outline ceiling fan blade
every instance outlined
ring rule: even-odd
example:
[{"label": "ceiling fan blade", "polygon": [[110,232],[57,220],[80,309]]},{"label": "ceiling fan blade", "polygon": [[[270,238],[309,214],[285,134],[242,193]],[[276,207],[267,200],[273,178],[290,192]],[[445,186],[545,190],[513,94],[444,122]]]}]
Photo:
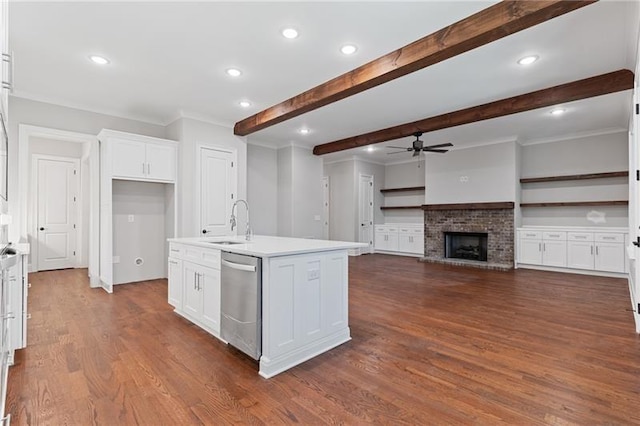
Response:
[{"label": "ceiling fan blade", "polygon": [[454,145],[451,143],[444,143],[440,144],[432,145],[424,147],[425,148],[436,148],[447,147],[451,147]]},{"label": "ceiling fan blade", "polygon": [[402,149],[402,150],[413,149],[411,148],[395,146],[385,146],[385,148]]},{"label": "ceiling fan blade", "polygon": [[426,147],[422,149],[422,150],[426,152],[444,153],[445,153],[449,151],[450,150],[442,149],[431,149]]},{"label": "ceiling fan blade", "polygon": [[388,152],[387,155],[393,154],[404,153],[407,151],[397,151],[395,152]]},{"label": "ceiling fan blade", "polygon": [[420,154],[420,150],[414,150],[412,157],[415,157],[419,155]]}]

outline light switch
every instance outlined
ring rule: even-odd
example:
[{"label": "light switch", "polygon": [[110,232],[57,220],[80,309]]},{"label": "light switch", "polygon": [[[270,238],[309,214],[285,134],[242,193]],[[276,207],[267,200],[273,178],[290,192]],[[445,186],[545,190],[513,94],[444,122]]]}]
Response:
[{"label": "light switch", "polygon": [[133,223],[134,221],[134,215],[128,215],[128,221],[129,223]]}]

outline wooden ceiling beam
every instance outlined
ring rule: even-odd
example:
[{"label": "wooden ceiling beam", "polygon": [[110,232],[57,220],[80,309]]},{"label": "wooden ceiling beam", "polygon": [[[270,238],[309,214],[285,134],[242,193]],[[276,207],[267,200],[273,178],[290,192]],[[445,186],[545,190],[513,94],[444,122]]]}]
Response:
[{"label": "wooden ceiling beam", "polygon": [[236,123],[234,127],[234,135],[245,136],[353,95],[458,55],[590,4],[598,0],[570,1],[562,0],[532,1],[505,0],[427,36],[324,83],[275,105]]},{"label": "wooden ceiling beam", "polygon": [[613,72],[553,87],[469,108],[456,111],[355,136],[315,146],[313,150],[314,154],[321,155],[383,142],[413,135],[417,132],[429,132],[518,113],[626,90],[633,88],[634,74],[629,70],[624,69]]}]

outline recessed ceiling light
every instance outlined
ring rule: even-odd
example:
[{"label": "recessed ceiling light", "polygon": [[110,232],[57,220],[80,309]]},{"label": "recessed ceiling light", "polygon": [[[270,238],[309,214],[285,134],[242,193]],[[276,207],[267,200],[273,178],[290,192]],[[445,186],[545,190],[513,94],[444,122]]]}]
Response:
[{"label": "recessed ceiling light", "polygon": [[239,102],[239,105],[244,108],[247,108],[251,106],[252,105],[250,101],[244,100],[243,100]]},{"label": "recessed ceiling light", "polygon": [[356,52],[357,51],[357,47],[355,45],[349,44],[345,44],[347,45],[343,45],[340,49],[341,52],[346,55],[350,55]]},{"label": "recessed ceiling light", "polygon": [[555,116],[559,116],[565,113],[566,111],[565,109],[561,108],[556,108],[550,111],[551,116],[552,115]]},{"label": "recessed ceiling light", "polygon": [[91,55],[89,58],[91,61],[97,64],[101,65],[105,65],[110,63],[111,62],[107,59],[101,56],[95,55]]},{"label": "recessed ceiling light", "polygon": [[230,68],[226,70],[226,72],[229,76],[236,77],[240,76],[243,73],[238,69],[234,68]]},{"label": "recessed ceiling light", "polygon": [[375,147],[371,146],[368,146],[365,150],[370,153],[375,151],[376,150]]},{"label": "recessed ceiling light", "polygon": [[539,56],[535,55],[530,55],[532,56],[527,56],[522,58],[518,60],[518,64],[523,65],[529,65],[535,62],[539,59]]},{"label": "recessed ceiling light", "polygon": [[301,128],[300,130],[299,128],[299,133],[305,135],[310,133],[310,130],[307,128]]},{"label": "recessed ceiling light", "polygon": [[299,35],[297,30],[293,28],[287,28],[283,30],[282,31],[282,35],[286,38],[290,39],[294,39],[298,37],[298,35]]}]

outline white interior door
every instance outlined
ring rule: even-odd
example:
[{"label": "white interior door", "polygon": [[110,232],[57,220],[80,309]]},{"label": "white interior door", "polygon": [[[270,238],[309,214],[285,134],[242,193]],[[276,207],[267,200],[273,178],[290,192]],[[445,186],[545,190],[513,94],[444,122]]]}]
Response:
[{"label": "white interior door", "polygon": [[359,233],[360,237],[359,242],[367,243],[369,247],[361,249],[361,253],[373,253],[373,195],[374,181],[373,176],[360,174],[359,177]]},{"label": "white interior door", "polygon": [[330,177],[326,176],[322,178],[323,194],[323,239],[328,240],[329,238],[329,196],[330,192],[329,183],[329,178]]},{"label": "white interior door", "polygon": [[200,159],[199,163],[200,167],[199,195],[197,202],[199,210],[199,234],[204,236],[231,235],[230,217],[232,205],[235,199],[237,180],[236,153],[232,152],[204,147],[200,147],[199,154]]},{"label": "white interior door", "polygon": [[71,268],[76,266],[76,227],[79,172],[79,163],[78,159],[48,157],[37,158],[37,231],[36,235],[38,259],[38,270],[46,270]]}]

